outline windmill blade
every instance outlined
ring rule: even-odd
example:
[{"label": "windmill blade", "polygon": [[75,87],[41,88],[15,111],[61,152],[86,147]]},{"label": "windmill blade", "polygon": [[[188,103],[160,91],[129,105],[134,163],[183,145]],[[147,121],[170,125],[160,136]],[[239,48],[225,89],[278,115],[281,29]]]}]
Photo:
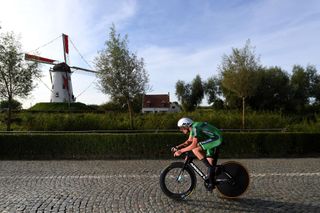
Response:
[{"label": "windmill blade", "polygon": [[69,60],[69,36],[65,34],[62,34],[63,46],[64,57],[65,63],[69,65],[70,61]]},{"label": "windmill blade", "polygon": [[25,60],[33,61],[41,63],[52,64],[56,64],[59,62],[56,60],[50,59],[34,55],[28,54],[26,52],[25,56]]},{"label": "windmill blade", "polygon": [[69,67],[76,70],[79,70],[93,73],[98,73],[98,71],[96,71],[88,69],[78,67],[74,66],[71,66],[73,67]]}]

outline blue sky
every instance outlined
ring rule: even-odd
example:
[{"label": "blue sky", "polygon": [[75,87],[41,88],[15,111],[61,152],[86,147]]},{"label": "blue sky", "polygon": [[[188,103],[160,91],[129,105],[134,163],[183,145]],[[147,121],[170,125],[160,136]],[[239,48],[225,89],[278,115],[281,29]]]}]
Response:
[{"label": "blue sky", "polygon": [[[319,71],[320,33],[320,0],[232,0],[228,1],[218,0],[129,0],[125,1],[91,0],[57,0],[53,1],[37,0],[0,0],[0,21],[1,31],[13,31],[21,36],[23,50],[27,52],[33,50],[57,37],[63,33],[68,34],[77,48],[92,67],[98,51],[104,48],[104,44],[108,37],[110,26],[114,23],[118,32],[123,36],[127,34],[129,38],[129,48],[139,56],[144,58],[146,67],[150,77],[151,93],[170,93],[171,102],[176,100],[174,85],[179,80],[190,82],[198,73],[204,80],[219,73],[217,68],[221,62],[223,54],[229,54],[233,47],[239,48],[243,47],[247,39],[250,39],[256,53],[260,58],[261,64],[265,66],[279,66],[290,73],[293,65],[298,64],[304,66],[312,63]],[[80,95],[77,100],[89,104],[100,104],[109,100],[108,96],[100,92],[96,85],[97,79],[93,74],[81,73],[74,73],[72,79],[75,96]],[[42,82],[38,81],[38,86],[27,100],[23,100],[25,109],[38,102],[49,102],[50,92],[43,84],[50,85],[48,72],[49,66],[44,65],[42,69],[43,75]],[[43,56],[63,60],[61,41],[59,39],[37,51]],[[71,65],[89,67],[71,46],[70,53]],[[202,104],[207,104],[205,99]]]}]

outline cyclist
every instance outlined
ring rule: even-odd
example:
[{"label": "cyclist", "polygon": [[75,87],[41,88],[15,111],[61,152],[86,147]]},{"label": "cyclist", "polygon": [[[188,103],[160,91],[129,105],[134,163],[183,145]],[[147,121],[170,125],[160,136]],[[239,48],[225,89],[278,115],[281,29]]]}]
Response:
[{"label": "cyclist", "polygon": [[221,131],[212,125],[211,125],[206,122],[194,122],[192,119],[184,117],[179,120],[177,124],[178,128],[185,134],[189,134],[189,138],[183,143],[177,146],[172,148],[173,153],[174,151],[174,156],[180,156],[182,153],[193,150],[192,151],[198,159],[202,161],[208,168],[208,172],[207,179],[208,184],[207,189],[210,191],[212,191],[214,187],[213,178],[215,174],[215,169],[213,165],[217,163],[212,161],[214,161],[216,148],[222,143]]}]

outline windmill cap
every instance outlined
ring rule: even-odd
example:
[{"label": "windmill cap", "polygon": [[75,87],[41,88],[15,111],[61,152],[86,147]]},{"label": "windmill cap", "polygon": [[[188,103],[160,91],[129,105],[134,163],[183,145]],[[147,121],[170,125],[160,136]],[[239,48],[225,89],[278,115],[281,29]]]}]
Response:
[{"label": "windmill cap", "polygon": [[71,72],[71,70],[69,66],[65,63],[63,63],[65,62],[54,65],[53,70],[54,71],[60,71],[67,72]]}]

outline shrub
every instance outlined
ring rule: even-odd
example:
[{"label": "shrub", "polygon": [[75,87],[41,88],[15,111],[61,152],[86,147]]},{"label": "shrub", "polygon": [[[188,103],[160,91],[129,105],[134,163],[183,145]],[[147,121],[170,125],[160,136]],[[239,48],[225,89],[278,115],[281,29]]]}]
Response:
[{"label": "shrub", "polygon": [[[11,103],[11,109],[14,110],[20,110],[22,109],[22,105],[19,101],[15,100],[12,100]],[[9,101],[7,100],[2,100],[4,101],[0,101],[0,110],[5,110],[9,108]]]},{"label": "shrub", "polygon": [[[187,137],[180,133],[163,133],[107,134],[41,134],[4,134],[0,135],[0,159],[148,159],[171,158],[170,147],[174,146],[184,141]],[[224,141],[221,147],[222,151],[221,156],[225,158],[272,157],[296,157],[319,156],[320,152],[320,134],[292,133],[224,133]]]},{"label": "shrub", "polygon": [[[48,113],[43,113],[22,112],[14,114],[18,122],[14,124],[14,130],[41,131],[65,131],[108,130],[126,130],[130,129],[129,113],[114,112],[84,113],[60,113],[56,112]],[[135,114],[134,119],[134,128],[137,130],[158,130],[177,129],[176,124],[180,117],[187,116],[197,121],[206,121],[221,129],[227,130],[230,129],[240,129],[241,125],[241,113],[236,111],[216,110],[199,110],[189,113],[167,113],[145,114]],[[320,122],[318,116],[315,116],[314,121],[306,120],[298,121],[289,116],[278,113],[262,112],[248,112],[246,120],[246,129],[286,129],[293,132],[320,132]],[[0,122],[5,120],[5,114],[0,114]]]}]

